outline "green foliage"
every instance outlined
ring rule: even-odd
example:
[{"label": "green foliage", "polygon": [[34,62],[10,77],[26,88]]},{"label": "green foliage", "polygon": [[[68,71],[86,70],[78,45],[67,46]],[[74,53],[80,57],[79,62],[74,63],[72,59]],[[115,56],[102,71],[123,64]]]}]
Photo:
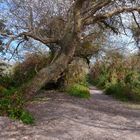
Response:
[{"label": "green foliage", "polygon": [[75,57],[68,66],[68,67],[65,71],[63,78],[64,87],[66,87],[70,85],[76,84],[76,83],[84,85],[87,85],[86,80],[86,76],[88,72],[88,70],[89,68],[87,63],[85,59],[77,57]]},{"label": "green foliage", "polygon": [[28,84],[38,71],[49,63],[49,57],[45,55],[29,54],[31,55],[26,56],[26,58],[23,62],[16,65],[15,66],[13,70],[13,74],[9,75],[5,75],[1,77],[0,78],[0,115],[4,116],[8,116],[12,118],[13,119],[17,119],[22,121],[23,123],[30,124],[34,122],[34,120],[32,116],[29,112],[24,109],[25,102],[23,96],[22,91],[24,87],[24,85]]},{"label": "green foliage", "polygon": [[129,97],[125,95],[125,91],[126,93],[125,89],[124,85],[123,87],[121,83],[117,83],[115,84],[111,84],[105,88],[105,92],[107,95],[111,95],[123,101],[125,101],[129,100]]},{"label": "green foliage", "polygon": [[75,84],[67,88],[67,92],[72,96],[78,97],[81,98],[86,98],[86,99],[90,98],[90,94],[89,90],[86,86],[78,84]]},{"label": "green foliage", "polygon": [[26,124],[30,124],[34,123],[34,118],[33,117],[29,112],[22,109],[13,108],[13,109],[9,111],[9,116],[13,119],[18,119],[22,121],[22,122]]},{"label": "green foliage", "polygon": [[13,83],[14,83],[12,78],[11,75],[7,75],[0,77],[0,86],[2,86],[6,88],[8,88],[8,87],[13,85]]},{"label": "green foliage", "polygon": [[[113,96],[119,99],[124,100],[128,100],[140,102],[140,72],[137,66],[140,66],[139,65],[139,61],[135,60],[132,56],[131,60],[133,60],[133,62],[131,65],[130,60],[131,59],[126,59],[121,56],[114,54],[116,55],[114,55],[110,57],[106,56],[104,60],[99,61],[95,63],[90,73],[90,78],[93,84],[104,89],[105,89],[105,93]],[[135,64],[136,66],[132,66]]]},{"label": "green foliage", "polygon": [[102,75],[96,80],[97,86],[102,88],[106,83],[108,81],[106,81],[108,77],[107,77],[106,73],[104,76],[104,74],[100,74]]},{"label": "green foliage", "polygon": [[24,101],[23,96],[20,92],[20,89],[13,88],[7,89],[1,86],[0,89],[0,115],[8,116],[12,118],[13,119],[18,119],[22,121],[24,123],[29,124],[33,123],[33,118],[28,112],[24,110],[23,106],[25,102]]}]

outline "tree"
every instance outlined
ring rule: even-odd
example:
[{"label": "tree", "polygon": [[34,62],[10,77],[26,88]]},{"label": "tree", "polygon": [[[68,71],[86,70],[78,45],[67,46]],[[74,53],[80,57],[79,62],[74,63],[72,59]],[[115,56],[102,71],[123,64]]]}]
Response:
[{"label": "tree", "polygon": [[[46,0],[48,1],[40,0],[6,0],[5,2],[7,3],[9,12],[8,15],[10,20],[9,24],[9,28],[13,29],[13,34],[6,34],[11,38],[7,44],[7,50],[13,40],[19,40],[19,43],[30,40],[29,38],[39,41],[49,47],[53,55],[52,61],[49,66],[45,67],[41,70],[37,74],[26,88],[26,98],[29,99],[43,86],[47,83],[52,80],[57,80],[61,75],[67,67],[71,60],[76,56],[87,58],[97,51],[95,48],[98,38],[102,37],[104,40],[104,33],[102,36],[98,36],[97,31],[96,33],[98,27],[99,31],[109,29],[117,34],[119,31],[118,26],[123,28],[122,17],[121,13],[126,13],[137,12],[137,14],[140,14],[140,0],[78,0]],[[92,45],[92,49],[89,51],[83,51],[86,47],[82,44],[86,44],[85,42]]]},{"label": "tree", "polygon": [[[140,55],[140,26],[138,22],[134,23],[133,23],[131,27],[131,31],[133,35],[133,37],[134,39],[139,52],[138,52]],[[137,23],[137,24],[136,25],[136,23]]]}]

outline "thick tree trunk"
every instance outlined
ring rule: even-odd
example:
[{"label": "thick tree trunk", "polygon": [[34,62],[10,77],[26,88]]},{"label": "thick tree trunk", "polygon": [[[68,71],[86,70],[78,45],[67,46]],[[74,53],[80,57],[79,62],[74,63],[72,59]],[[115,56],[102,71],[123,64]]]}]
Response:
[{"label": "thick tree trunk", "polygon": [[76,42],[73,40],[75,40],[72,35],[69,35],[65,37],[61,44],[62,45],[64,46],[64,49],[62,49],[61,54],[59,56],[53,63],[39,71],[39,72],[32,80],[26,88],[25,90],[25,94],[24,94],[26,99],[29,100],[35,95],[38,90],[39,90],[46,84],[52,80],[57,80],[63,71],[66,69],[69,62],[73,56],[75,51],[75,46],[76,46],[74,42]]}]

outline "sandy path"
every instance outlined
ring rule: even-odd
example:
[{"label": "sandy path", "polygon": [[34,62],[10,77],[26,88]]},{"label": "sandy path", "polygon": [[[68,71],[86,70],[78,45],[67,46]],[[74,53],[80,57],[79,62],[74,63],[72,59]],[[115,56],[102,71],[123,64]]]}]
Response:
[{"label": "sandy path", "polygon": [[[15,122],[8,119],[9,118],[0,117],[0,140],[140,140],[140,105],[135,105],[125,104],[121,102],[117,101],[106,95],[102,94],[102,91],[96,89],[93,87],[90,89],[91,93],[91,98],[88,100],[71,97],[63,93],[45,92],[37,98],[37,100],[29,104],[28,108],[34,115],[36,119],[36,123],[32,126],[23,125],[23,124],[17,121]],[[42,99],[41,96],[46,97]]]}]

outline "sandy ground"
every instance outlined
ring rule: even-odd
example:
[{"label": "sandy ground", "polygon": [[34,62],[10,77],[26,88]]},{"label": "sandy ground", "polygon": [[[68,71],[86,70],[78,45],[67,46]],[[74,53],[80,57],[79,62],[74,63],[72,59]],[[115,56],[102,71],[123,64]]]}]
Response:
[{"label": "sandy ground", "polygon": [[53,92],[43,92],[31,103],[27,107],[30,111],[34,115],[36,119],[36,124],[29,126],[30,125],[25,125],[18,121],[13,121],[5,117],[0,117],[0,140],[140,140],[140,105],[131,104],[127,103],[123,103],[105,95],[99,90],[93,87],[92,86],[90,90],[91,94],[91,98],[89,100],[74,98],[76,97],[71,97],[63,93]]}]

